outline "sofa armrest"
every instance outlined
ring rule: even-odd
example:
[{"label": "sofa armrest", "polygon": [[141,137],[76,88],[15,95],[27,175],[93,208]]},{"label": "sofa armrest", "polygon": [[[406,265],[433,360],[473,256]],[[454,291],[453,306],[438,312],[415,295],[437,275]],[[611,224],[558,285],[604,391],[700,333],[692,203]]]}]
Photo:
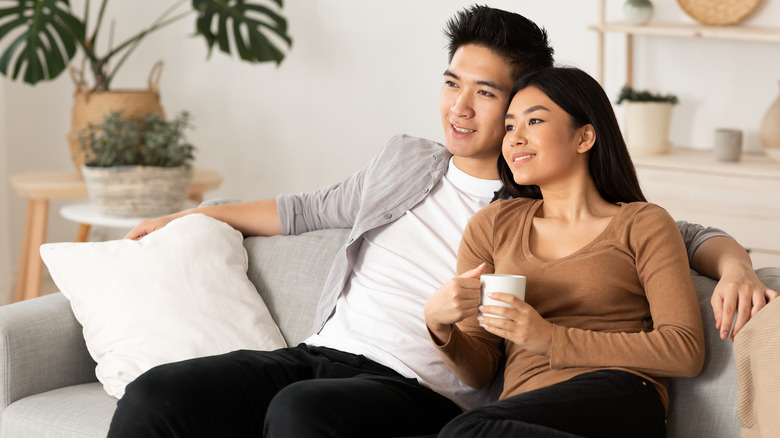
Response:
[{"label": "sofa armrest", "polygon": [[92,360],[86,348],[81,326],[74,317],[68,300],[60,292],[42,297],[0,307],[0,413],[10,404],[22,398],[62,387],[96,381],[95,370],[96,363]]}]

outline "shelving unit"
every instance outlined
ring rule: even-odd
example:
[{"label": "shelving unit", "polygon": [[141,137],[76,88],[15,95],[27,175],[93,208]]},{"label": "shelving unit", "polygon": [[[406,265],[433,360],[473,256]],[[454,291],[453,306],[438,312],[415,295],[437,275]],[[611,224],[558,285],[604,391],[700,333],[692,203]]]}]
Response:
[{"label": "shelving unit", "polygon": [[605,34],[610,33],[626,34],[626,51],[625,55],[626,67],[626,85],[633,85],[633,36],[638,35],[683,38],[698,38],[753,42],[780,43],[780,28],[768,27],[755,27],[734,25],[728,26],[706,26],[693,24],[653,23],[639,25],[623,22],[606,22],[606,0],[599,0],[599,22],[587,28],[598,33],[596,78],[603,86],[604,82]]},{"label": "shelving unit", "polygon": [[[717,163],[710,150],[675,148],[670,154],[633,158],[642,188],[649,200],[662,206],[675,218],[723,229],[749,250],[755,267],[780,266],[780,163],[772,161],[763,155],[744,154],[739,163]],[[605,35],[609,33],[624,34],[626,38],[625,53],[626,84],[632,87],[634,68],[633,37],[637,35],[653,37],[694,38],[780,44],[780,28],[737,26],[705,26],[693,24],[656,23],[638,25],[622,22],[607,22],[605,18],[605,0],[599,0],[599,23],[588,27],[598,34],[596,79],[604,85]]]}]

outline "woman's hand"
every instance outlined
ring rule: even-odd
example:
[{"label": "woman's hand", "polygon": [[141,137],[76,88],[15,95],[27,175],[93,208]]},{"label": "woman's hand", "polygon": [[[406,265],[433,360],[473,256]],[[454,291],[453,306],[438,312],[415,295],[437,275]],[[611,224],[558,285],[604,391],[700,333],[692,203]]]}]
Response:
[{"label": "woman's hand", "polygon": [[431,296],[424,306],[424,313],[427,326],[435,337],[438,344],[442,345],[448,342],[452,329],[452,325],[466,318],[477,314],[480,298],[480,276],[484,270],[485,265],[483,264],[476,268],[466,272],[448,281],[435,292]]},{"label": "woman's hand", "polygon": [[[515,296],[503,293],[491,293],[487,297],[510,304],[512,308],[497,306],[480,306],[479,311],[483,313],[479,318],[483,327],[489,332],[512,342],[533,353],[549,356],[551,348],[553,324],[543,319],[534,308]],[[502,316],[505,318],[497,318],[492,315]]]}]

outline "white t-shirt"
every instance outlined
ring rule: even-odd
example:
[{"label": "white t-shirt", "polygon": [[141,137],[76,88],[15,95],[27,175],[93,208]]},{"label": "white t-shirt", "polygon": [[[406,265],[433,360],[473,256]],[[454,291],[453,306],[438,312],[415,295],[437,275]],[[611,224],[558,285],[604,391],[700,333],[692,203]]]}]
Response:
[{"label": "white t-shirt", "polygon": [[458,248],[465,225],[474,213],[488,204],[501,185],[500,181],[475,178],[458,169],[451,160],[444,176],[424,200],[395,221],[366,233],[348,285],[338,299],[335,313],[320,332],[304,341],[309,345],[327,347],[365,356],[427,386],[452,400],[465,410],[483,404],[487,399],[486,391],[477,391],[460,382],[449,370],[430,340],[424,319],[423,306],[434,291],[455,275]]}]

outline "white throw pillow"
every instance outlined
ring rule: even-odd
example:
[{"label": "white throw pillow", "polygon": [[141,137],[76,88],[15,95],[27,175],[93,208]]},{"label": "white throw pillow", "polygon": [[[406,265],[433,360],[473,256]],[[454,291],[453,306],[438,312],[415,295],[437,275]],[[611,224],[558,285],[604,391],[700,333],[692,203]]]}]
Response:
[{"label": "white throw pillow", "polygon": [[224,353],[240,349],[271,350],[286,346],[284,340],[260,296],[246,275],[248,260],[241,233],[225,223],[201,214],[192,214],[176,220],[138,241],[122,240],[103,242],[45,244],[41,248],[41,255],[58,287],[70,301],[76,318],[81,323],[88,350],[97,363],[96,374],[110,395],[121,398],[126,385],[148,369],[161,364],[192,358]]}]

